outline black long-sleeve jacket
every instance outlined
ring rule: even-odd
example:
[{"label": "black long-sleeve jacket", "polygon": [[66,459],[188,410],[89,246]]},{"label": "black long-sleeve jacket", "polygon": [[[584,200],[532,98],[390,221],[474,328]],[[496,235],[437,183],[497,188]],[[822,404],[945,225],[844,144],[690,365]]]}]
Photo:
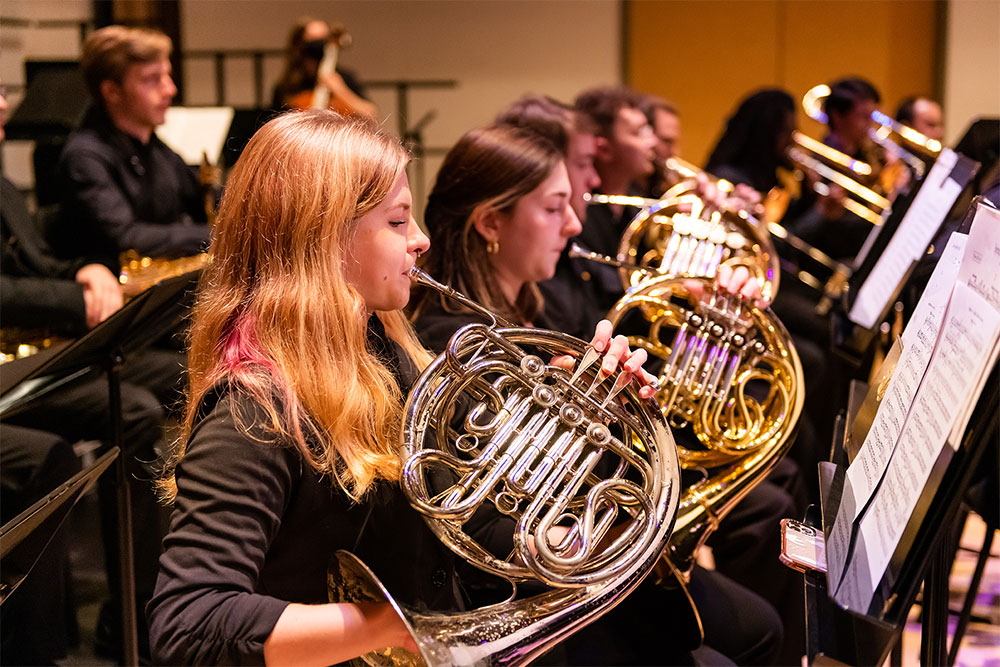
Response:
[{"label": "black long-sleeve jacket", "polygon": [[[336,550],[350,550],[370,567],[396,599],[408,605],[444,611],[462,608],[452,553],[441,544],[395,484],[382,483],[365,502],[352,502],[331,480],[316,473],[291,444],[278,441],[262,425],[267,423],[260,406],[236,389],[215,388],[203,402],[185,454],[176,471],[178,493],[161,560],[156,592],[147,608],[152,653],[157,664],[263,664],[263,645],[286,606],[292,602],[314,604],[327,602],[326,571]],[[387,341],[375,317],[376,351],[396,354],[396,345]],[[406,368],[401,375],[413,380]]]},{"label": "black long-sleeve jacket", "polygon": [[2,255],[0,259],[0,327],[44,328],[54,333],[77,334],[86,330],[86,312],[82,286],[74,281],[76,271],[88,262],[84,259],[62,260],[56,258],[28,210],[21,195],[10,181],[3,179],[0,183],[0,226],[2,230]]},{"label": "black long-sleeve jacket", "polygon": [[131,248],[151,257],[175,257],[195,254],[207,248],[209,235],[203,201],[194,171],[154,134],[147,144],[117,129],[104,113],[95,108],[89,112],[82,128],[71,136],[60,158],[58,173],[58,185],[61,198],[59,219],[49,239],[60,256],[99,255],[116,272],[118,253]]}]

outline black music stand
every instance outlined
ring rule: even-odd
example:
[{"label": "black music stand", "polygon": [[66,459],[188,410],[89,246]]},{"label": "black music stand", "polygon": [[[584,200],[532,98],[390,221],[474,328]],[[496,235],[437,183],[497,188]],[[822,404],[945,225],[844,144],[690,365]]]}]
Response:
[{"label": "black music stand", "polygon": [[[866,328],[856,324],[848,318],[848,314],[857,299],[862,287],[873,271],[909,212],[911,207],[923,188],[928,187],[928,180],[926,176],[911,187],[909,191],[896,199],[890,214],[878,230],[876,236],[851,274],[848,288],[842,296],[841,307],[833,311],[831,320],[832,336],[835,352],[855,366],[859,366],[868,356],[879,329],[879,324],[886,319],[919,260],[919,256],[912,260],[884,304],[874,327]],[[963,189],[967,188],[980,167],[979,163],[958,153],[956,162],[945,179],[958,184]],[[937,222],[937,231],[941,229],[947,218],[947,210]],[[961,195],[961,190],[949,206],[949,211]],[[927,240],[929,246],[936,232]]]},{"label": "black music stand", "polygon": [[[807,656],[810,664],[828,664],[829,659],[849,664],[881,664],[900,638],[909,611],[923,583],[924,594],[920,664],[943,665],[947,663],[948,597],[948,577],[951,566],[948,528],[955,521],[966,490],[986,450],[997,437],[1000,420],[996,407],[1000,401],[1000,368],[994,365],[957,450],[943,447],[867,611],[860,613],[844,609],[829,595],[826,577],[814,571],[805,575],[807,602]],[[820,463],[822,517],[810,516],[812,525],[830,527],[843,489],[844,468],[831,463]],[[844,431],[835,435],[835,448],[842,448]]]},{"label": "black music stand", "polygon": [[[193,293],[201,269],[160,282],[141,293],[95,328],[51,357],[44,363],[33,368],[0,396],[0,415],[12,414],[28,407],[40,397],[56,390],[70,379],[75,379],[96,369],[104,369],[108,375],[111,445],[124,452],[120,378],[120,372],[127,353],[144,347],[173,330],[187,309],[185,294]],[[131,504],[126,466],[128,454],[121,454],[116,465],[117,513],[121,583],[123,657],[126,665],[138,665],[138,646],[134,579]]]},{"label": "black music stand", "polygon": [[41,555],[78,501],[96,482],[98,478],[114,461],[120,450],[116,447],[105,453],[92,464],[75,475],[5,524],[0,529],[0,605],[4,602],[24,580],[36,564]]}]

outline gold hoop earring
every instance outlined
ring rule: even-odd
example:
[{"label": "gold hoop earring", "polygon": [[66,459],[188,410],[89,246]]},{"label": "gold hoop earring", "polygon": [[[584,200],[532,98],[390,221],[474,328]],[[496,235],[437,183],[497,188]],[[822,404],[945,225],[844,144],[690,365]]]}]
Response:
[{"label": "gold hoop earring", "polygon": [[492,240],[487,242],[486,246],[487,254],[494,255],[498,253],[500,248],[499,242],[496,240]]}]

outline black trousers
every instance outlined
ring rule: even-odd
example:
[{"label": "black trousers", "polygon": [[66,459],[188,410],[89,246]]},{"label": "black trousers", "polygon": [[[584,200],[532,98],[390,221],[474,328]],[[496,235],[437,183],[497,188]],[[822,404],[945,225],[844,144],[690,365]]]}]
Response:
[{"label": "black trousers", "polygon": [[[158,503],[153,486],[163,448],[163,426],[168,408],[177,405],[185,376],[185,354],[174,350],[147,347],[126,360],[121,371],[123,441],[131,498],[136,600],[141,611],[151,597],[155,586],[161,542],[167,531],[168,511]],[[46,396],[28,410],[12,416],[7,422],[23,427],[53,431],[70,443],[80,440],[100,440],[107,443],[111,438],[108,382],[103,374],[73,383]],[[120,576],[115,476],[108,472],[98,482],[101,528],[111,600],[110,609],[104,620],[114,634],[119,626]],[[140,643],[146,643],[144,618],[140,611]]]}]

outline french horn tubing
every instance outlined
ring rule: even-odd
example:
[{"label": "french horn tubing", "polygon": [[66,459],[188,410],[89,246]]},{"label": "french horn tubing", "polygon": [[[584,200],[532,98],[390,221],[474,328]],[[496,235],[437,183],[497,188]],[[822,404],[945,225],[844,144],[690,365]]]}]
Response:
[{"label": "french horn tubing", "polygon": [[[672,428],[688,430],[692,436],[688,445],[677,445],[681,467],[705,471],[705,476],[682,493],[675,527],[669,542],[668,559],[683,573],[691,570],[697,551],[725,515],[766,476],[791,445],[804,400],[804,383],[801,365],[791,337],[773,312],[738,296],[717,292],[710,278],[683,278],[667,274],[655,275],[646,270],[645,279],[626,292],[607,315],[617,331],[627,335],[630,346],[645,349],[653,362],[660,361],[656,401]],[[617,260],[590,254],[587,258],[629,270],[636,269]]]},{"label": "french horn tubing", "polygon": [[[705,201],[693,191],[693,183],[686,181],[673,187],[658,200],[592,194],[587,201],[598,203],[614,203],[641,206],[640,210],[627,227],[620,242],[617,259],[627,265],[638,265],[659,273],[686,277],[713,276],[722,264],[743,265],[757,278],[765,298],[773,299],[777,292],[780,276],[779,262],[768,227],[743,210],[717,209],[706,205]],[[626,291],[644,280],[643,274],[623,267],[620,271],[623,286]]]},{"label": "french horn tubing", "polygon": [[[396,603],[367,568],[347,552],[337,552],[328,577],[331,601],[377,600],[391,602],[412,633],[421,655],[394,648],[363,657],[368,664],[523,665],[608,611],[640,583],[658,561],[670,535],[680,495],[678,452],[666,422],[654,403],[640,398],[627,373],[607,378],[600,372],[599,353],[568,334],[512,325],[414,267],[410,275],[416,282],[453,298],[486,317],[491,324],[472,324],[460,329],[416,381],[406,402],[401,434],[404,463],[400,485],[408,499],[446,546],[475,566],[512,582],[541,581],[550,589],[529,599],[513,599],[466,613],[446,614],[410,610]],[[485,505],[515,521],[514,548],[510,554],[492,554],[464,528],[470,517]],[[544,356],[568,354],[579,359],[572,372],[544,361]]]}]

